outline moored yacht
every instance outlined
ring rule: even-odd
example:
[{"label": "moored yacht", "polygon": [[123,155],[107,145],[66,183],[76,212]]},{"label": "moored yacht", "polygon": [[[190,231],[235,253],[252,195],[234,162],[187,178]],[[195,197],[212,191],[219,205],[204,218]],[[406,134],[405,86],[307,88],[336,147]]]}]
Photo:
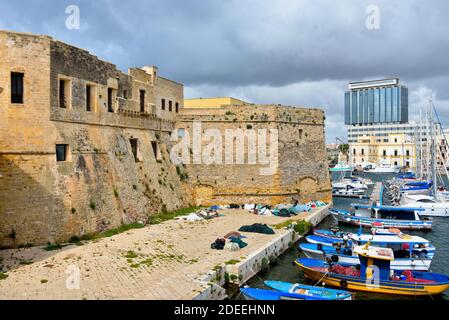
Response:
[{"label": "moored yacht", "polygon": [[366,172],[373,173],[397,173],[401,170],[400,169],[399,167],[388,164],[381,164],[369,170],[366,170]]},{"label": "moored yacht", "polygon": [[423,216],[449,217],[449,202],[440,201],[431,196],[418,194],[402,194],[400,202],[400,207],[413,207],[425,209],[419,213]]}]

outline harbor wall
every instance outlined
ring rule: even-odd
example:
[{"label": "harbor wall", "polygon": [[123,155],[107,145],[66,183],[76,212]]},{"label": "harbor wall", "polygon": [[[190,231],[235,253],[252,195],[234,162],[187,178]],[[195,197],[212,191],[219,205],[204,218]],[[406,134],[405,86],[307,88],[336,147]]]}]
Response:
[{"label": "harbor wall", "polygon": [[[242,286],[266,267],[266,263],[270,264],[275,259],[282,255],[289,248],[293,249],[296,244],[302,237],[293,230],[289,229],[284,232],[277,237],[249,255],[242,261],[234,265],[226,265],[217,270],[209,271],[205,280],[209,286],[202,292],[195,296],[193,300],[220,300],[226,298],[217,286],[224,286],[224,273],[228,273],[228,277],[236,278],[231,283],[235,285]],[[311,223],[315,227],[320,223],[330,214],[329,211],[330,206],[325,206],[310,214],[305,220]]]}]

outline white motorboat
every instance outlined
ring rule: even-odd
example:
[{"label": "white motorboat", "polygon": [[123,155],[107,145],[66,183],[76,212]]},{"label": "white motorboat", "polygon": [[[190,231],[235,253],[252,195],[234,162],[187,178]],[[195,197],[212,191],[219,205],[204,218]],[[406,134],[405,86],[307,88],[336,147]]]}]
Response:
[{"label": "white motorboat", "polygon": [[403,194],[400,201],[400,207],[413,207],[425,209],[419,214],[423,216],[449,217],[449,202],[440,201],[431,196],[418,194]]},{"label": "white motorboat", "polygon": [[400,169],[399,167],[388,164],[381,164],[373,168],[368,170],[365,172],[374,173],[397,173],[401,170]]},{"label": "white motorboat", "polygon": [[363,189],[355,188],[350,185],[346,185],[346,187],[344,188],[333,188],[332,195],[336,197],[354,197],[358,198],[366,194],[366,189]]},{"label": "white motorboat", "polygon": [[361,180],[357,178],[354,178],[346,177],[344,178],[343,178],[338,181],[332,183],[332,187],[336,189],[346,189],[348,185],[355,189],[368,189],[368,185]]}]

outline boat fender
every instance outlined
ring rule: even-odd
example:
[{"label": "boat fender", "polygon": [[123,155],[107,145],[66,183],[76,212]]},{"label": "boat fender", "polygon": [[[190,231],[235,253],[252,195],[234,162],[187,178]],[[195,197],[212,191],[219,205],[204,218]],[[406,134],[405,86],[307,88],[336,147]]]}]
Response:
[{"label": "boat fender", "polygon": [[335,263],[339,261],[339,257],[336,255],[332,255],[331,257],[331,261]]},{"label": "boat fender", "polygon": [[340,281],[340,285],[342,288],[346,288],[348,284],[346,280],[342,280]]}]

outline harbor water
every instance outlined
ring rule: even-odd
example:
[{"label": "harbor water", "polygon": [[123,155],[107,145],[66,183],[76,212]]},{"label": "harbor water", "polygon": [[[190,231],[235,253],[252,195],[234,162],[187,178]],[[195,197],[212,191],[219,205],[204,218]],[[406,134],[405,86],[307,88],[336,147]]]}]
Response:
[{"label": "harbor water", "polygon": [[[279,258],[277,262],[266,272],[258,274],[246,284],[251,287],[269,289],[262,283],[266,280],[274,280],[315,285],[322,285],[311,282],[305,278],[300,269],[291,263],[300,257],[306,257],[301,253],[299,253],[296,247],[289,250]],[[449,218],[440,218],[435,216],[432,231],[428,232],[412,231],[407,233],[419,236],[429,240],[436,248],[436,253],[431,266],[431,271],[438,273],[449,274],[449,242],[447,237],[449,229]],[[355,292],[355,298],[359,300],[399,300],[422,299],[442,299],[449,300],[449,292],[447,291],[442,296],[434,297],[410,297],[394,295],[378,294],[359,292]],[[338,198],[334,198],[334,208],[341,209],[349,209],[351,203],[362,202],[358,199]],[[375,182],[385,181],[390,179],[395,175],[391,174],[373,174],[363,173],[359,175],[372,179]],[[316,227],[322,229],[326,229],[337,224],[333,217],[329,216]],[[357,232],[359,228],[340,225],[341,230],[346,231]],[[241,295],[237,295],[234,299],[244,299]],[[338,180],[338,174],[334,174],[333,178]]]}]

